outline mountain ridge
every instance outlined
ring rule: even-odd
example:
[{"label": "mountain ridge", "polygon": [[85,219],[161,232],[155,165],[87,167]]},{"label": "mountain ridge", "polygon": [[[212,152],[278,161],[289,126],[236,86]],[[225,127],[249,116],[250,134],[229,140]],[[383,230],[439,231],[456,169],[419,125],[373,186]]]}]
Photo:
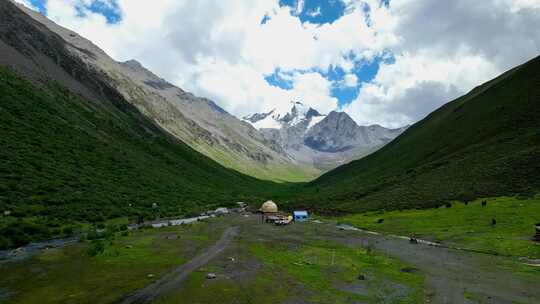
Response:
[{"label": "mountain ridge", "polygon": [[249,122],[263,134],[267,139],[277,143],[294,159],[302,163],[312,164],[323,171],[331,169],[349,161],[363,157],[383,146],[403,132],[407,127],[392,129],[388,129],[378,125],[360,126],[345,112],[332,111],[328,114],[322,114],[311,106],[298,101],[291,101],[291,109],[286,112],[280,112],[275,109],[264,113],[257,113],[243,117],[244,121]]}]

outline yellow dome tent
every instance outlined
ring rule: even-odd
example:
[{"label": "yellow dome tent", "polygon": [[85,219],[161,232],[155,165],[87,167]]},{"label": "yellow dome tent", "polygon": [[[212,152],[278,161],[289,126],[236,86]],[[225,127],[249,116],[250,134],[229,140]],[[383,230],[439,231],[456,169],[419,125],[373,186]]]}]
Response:
[{"label": "yellow dome tent", "polygon": [[277,204],[270,200],[262,204],[261,208],[259,209],[264,213],[277,213],[278,211],[278,209]]}]

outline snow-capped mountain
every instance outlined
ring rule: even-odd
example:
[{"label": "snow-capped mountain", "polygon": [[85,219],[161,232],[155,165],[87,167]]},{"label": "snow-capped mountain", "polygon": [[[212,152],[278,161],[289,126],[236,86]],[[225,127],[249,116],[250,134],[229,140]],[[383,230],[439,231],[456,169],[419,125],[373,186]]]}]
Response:
[{"label": "snow-capped mountain", "polygon": [[289,111],[284,113],[274,109],[266,113],[258,113],[247,116],[242,119],[249,122],[257,129],[280,129],[283,127],[290,127],[306,121],[312,122],[311,123],[310,127],[322,120],[326,116],[320,114],[317,110],[305,105],[301,102],[295,101],[297,102],[291,102],[292,107]]},{"label": "snow-capped mountain", "polygon": [[300,102],[291,102],[291,109],[286,112],[280,112],[275,109],[265,113],[259,113],[243,117],[244,121],[248,122],[260,131],[265,138],[278,144],[295,160],[312,165],[322,170],[326,170],[337,166],[354,159],[362,157],[382,147],[403,132],[407,128],[388,129],[378,125],[366,126],[358,126],[350,116],[343,112],[332,112],[327,115],[322,114],[315,109]]}]

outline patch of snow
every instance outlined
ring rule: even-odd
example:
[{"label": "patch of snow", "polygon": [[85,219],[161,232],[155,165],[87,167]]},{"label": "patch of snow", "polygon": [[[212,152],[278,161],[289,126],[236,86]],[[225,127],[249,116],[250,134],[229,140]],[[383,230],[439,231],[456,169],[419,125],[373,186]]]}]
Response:
[{"label": "patch of snow", "polygon": [[323,115],[320,115],[322,116],[316,116],[312,117],[310,122],[307,128],[308,131],[310,129],[314,126],[320,122],[327,116]]},{"label": "patch of snow", "polygon": [[292,101],[289,109],[273,109],[272,111],[265,113],[259,113],[244,117],[244,121],[248,122],[258,129],[280,129],[285,126],[293,126],[306,121],[310,121],[308,129],[322,120],[325,116],[320,114],[309,106],[297,101]]},{"label": "patch of snow", "polygon": [[249,122],[257,129],[280,129],[283,125],[272,116],[267,116],[267,117],[254,123]]}]

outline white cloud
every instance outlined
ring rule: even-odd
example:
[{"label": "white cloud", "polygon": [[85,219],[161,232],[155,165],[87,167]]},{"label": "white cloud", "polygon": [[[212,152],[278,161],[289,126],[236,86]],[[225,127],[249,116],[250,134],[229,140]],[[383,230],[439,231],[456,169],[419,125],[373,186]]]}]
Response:
[{"label": "white cloud", "polygon": [[388,44],[395,57],[395,63],[382,65],[375,79],[369,83],[363,84],[358,99],[343,108],[358,122],[362,124],[376,123],[392,127],[396,127],[418,121],[440,106],[516,65],[520,64],[538,55],[540,48],[540,34],[535,29],[540,28],[540,0],[500,0],[471,2],[466,0],[444,1],[420,0],[391,1],[390,9],[382,8],[376,9],[370,14],[375,28],[381,26],[395,35],[398,43]]},{"label": "white cloud", "polygon": [[398,127],[412,123],[422,118],[430,112],[474,87],[485,80],[496,76],[497,70],[491,62],[477,57],[460,54],[455,57],[437,61],[437,57],[427,51],[415,55],[405,54],[395,57],[395,63],[381,65],[380,70],[376,77],[372,82],[364,84],[356,101],[343,108],[348,113],[360,124],[370,124],[375,123],[390,127]]},{"label": "white cloud", "polygon": [[343,85],[346,87],[354,87],[358,85],[358,77],[354,74],[346,74],[344,78]]},{"label": "white cloud", "polygon": [[311,17],[317,17],[322,15],[321,8],[320,6],[315,9],[308,11],[307,14],[308,15]]},{"label": "white cloud", "polygon": [[[364,124],[378,123],[389,127],[412,123],[442,104],[509,68],[535,56],[540,48],[540,0],[490,0],[482,1],[392,0],[389,9],[377,0],[343,0],[347,5],[346,14],[332,23],[320,25],[301,22],[297,16],[305,9],[303,0],[297,1],[294,8],[280,7],[277,0],[250,1],[246,0],[203,0],[199,1],[177,0],[141,1],[117,0],[123,18],[118,24],[108,24],[104,16],[86,10],[83,18],[73,7],[93,0],[47,0],[47,11],[53,20],[76,31],[93,41],[117,60],[137,59],[157,74],[196,94],[212,98],[227,110],[239,116],[272,108],[288,107],[290,100],[300,98],[325,112],[337,108],[337,100],[331,96],[331,86],[362,86],[357,100],[343,108],[358,122]],[[365,84],[353,74],[356,60],[369,61],[388,52],[394,54],[395,62],[383,64],[374,80]],[[263,78],[277,70],[288,72],[281,75],[292,82],[293,89],[287,90],[269,85]],[[330,66],[341,67],[347,75],[343,81],[333,83],[315,71],[326,71]],[[260,23],[265,14],[270,18],[264,25]],[[364,5],[370,5],[369,15],[365,14]]]},{"label": "white cloud", "polygon": [[297,0],[296,8],[294,12],[295,15],[299,15],[303,12],[305,3],[304,0]]}]

